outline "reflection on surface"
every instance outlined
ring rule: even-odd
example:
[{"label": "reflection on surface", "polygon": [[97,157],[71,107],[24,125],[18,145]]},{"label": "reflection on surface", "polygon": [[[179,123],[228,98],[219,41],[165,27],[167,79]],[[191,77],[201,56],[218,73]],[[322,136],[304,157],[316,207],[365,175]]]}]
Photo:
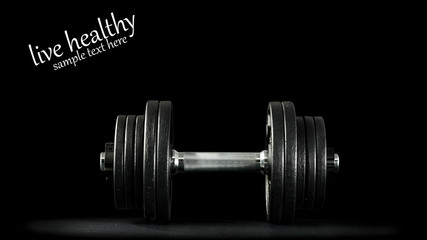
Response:
[{"label": "reflection on surface", "polygon": [[168,225],[157,225],[140,223],[137,219],[105,218],[97,219],[68,219],[38,220],[30,222],[25,226],[28,233],[54,236],[83,237],[128,237],[163,238],[231,238],[235,237],[244,238],[313,238],[336,237],[385,237],[399,235],[399,230],[395,227],[388,225],[367,225],[353,223],[331,222],[299,222],[291,226],[281,225],[274,225],[263,222],[253,222],[231,221],[218,222],[206,221],[188,221],[174,222]]}]

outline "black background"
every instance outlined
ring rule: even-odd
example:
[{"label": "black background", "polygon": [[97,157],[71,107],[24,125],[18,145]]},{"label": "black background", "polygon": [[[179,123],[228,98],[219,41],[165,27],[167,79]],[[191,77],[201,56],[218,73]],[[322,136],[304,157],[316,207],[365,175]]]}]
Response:
[{"label": "black background", "polygon": [[[408,78],[401,57],[407,51],[400,39],[406,28],[399,13],[387,11],[385,7],[373,8],[341,6],[306,6],[296,9],[283,6],[233,5],[203,5],[149,6],[111,5],[86,6],[76,5],[63,7],[27,6],[19,11],[22,19],[12,31],[16,36],[11,69],[13,74],[3,91],[12,93],[4,102],[6,133],[11,132],[8,150],[13,156],[7,159],[4,171],[8,209],[12,210],[11,224],[22,227],[31,220],[80,217],[131,216],[135,213],[115,211],[112,187],[99,170],[99,152],[103,151],[104,143],[113,140],[115,119],[118,114],[143,114],[146,100],[173,100],[175,123],[175,149],[182,151],[261,151],[264,147],[266,108],[269,101],[294,101],[298,115],[320,115],[325,118],[329,145],[334,147],[341,157],[341,170],[337,179],[328,186],[326,207],[323,212],[299,216],[310,218],[388,224],[402,228],[408,225],[408,196],[409,156],[403,153],[408,149],[404,136],[407,114],[418,101],[417,89]],[[265,216],[263,179],[262,175],[228,174],[190,175],[175,176],[173,199],[173,222],[182,219],[250,220],[264,221]],[[60,43],[65,50],[66,44],[63,30],[73,32],[76,37],[98,28],[97,18],[109,18],[112,11],[118,19],[135,17],[135,36],[124,45],[55,72],[51,66],[62,58],[34,67],[27,44],[37,45],[44,48]]]}]

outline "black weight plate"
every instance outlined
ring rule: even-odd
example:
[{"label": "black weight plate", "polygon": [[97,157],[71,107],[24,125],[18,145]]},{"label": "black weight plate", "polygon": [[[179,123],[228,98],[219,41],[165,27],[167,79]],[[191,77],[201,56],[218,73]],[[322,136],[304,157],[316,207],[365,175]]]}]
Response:
[{"label": "black weight plate", "polygon": [[125,133],[126,115],[119,115],[116,120],[115,134],[114,141],[114,151],[113,170],[113,174],[114,196],[116,208],[121,209],[125,208],[124,193],[124,186],[123,169],[124,145],[124,137]]},{"label": "black weight plate", "polygon": [[145,116],[145,125],[144,146],[143,177],[144,175],[143,187],[144,213],[144,217],[147,222],[155,221],[156,217],[156,177],[157,139],[158,104],[159,105],[158,101],[148,101],[146,105]]},{"label": "black weight plate", "polygon": [[156,176],[157,180],[156,184],[157,192],[157,220],[160,222],[169,222],[171,215],[171,160],[172,154],[171,135],[172,113],[172,103],[169,101],[161,101],[159,105],[158,122],[157,149],[157,169]]},{"label": "black weight plate", "polygon": [[143,208],[143,164],[144,158],[143,160],[144,148],[144,133],[145,115],[138,115],[136,118],[135,131],[134,162],[134,172],[135,204],[136,208],[142,210]]},{"label": "black weight plate", "polygon": [[267,221],[274,223],[278,223],[282,220],[283,202],[284,180],[284,128],[284,116],[282,106],[280,102],[270,102],[268,106],[267,117],[267,147],[269,151],[268,168],[268,174],[265,178],[266,198]]},{"label": "black weight plate", "polygon": [[322,117],[314,117],[315,126],[316,132],[317,149],[316,156],[317,177],[316,186],[316,197],[314,207],[316,210],[320,210],[323,208],[325,197],[326,188],[327,174],[327,166],[326,143],[326,133],[324,121]]},{"label": "black weight plate", "polygon": [[282,218],[284,222],[291,222],[295,214],[296,203],[297,185],[297,128],[295,108],[293,103],[289,101],[286,101],[282,103],[284,118],[285,147],[285,162],[284,168],[285,172],[284,189],[284,197],[283,216]]},{"label": "black weight plate", "polygon": [[305,201],[304,208],[306,210],[312,210],[314,205],[315,198],[316,192],[316,142],[315,127],[313,117],[309,116],[304,116],[305,123],[306,137],[306,183]]},{"label": "black weight plate", "polygon": [[124,148],[124,169],[123,173],[124,177],[124,191],[125,207],[128,209],[135,209],[134,188],[134,151],[135,129],[135,125],[136,115],[128,115],[126,121],[125,133]]},{"label": "black weight plate", "polygon": [[304,120],[303,118],[298,116],[297,119],[297,154],[298,152],[297,160],[298,158],[297,165],[297,200],[296,198],[297,203],[296,208],[300,210],[304,209],[303,208],[304,202],[305,189],[306,159],[306,155],[305,132],[305,127]]}]

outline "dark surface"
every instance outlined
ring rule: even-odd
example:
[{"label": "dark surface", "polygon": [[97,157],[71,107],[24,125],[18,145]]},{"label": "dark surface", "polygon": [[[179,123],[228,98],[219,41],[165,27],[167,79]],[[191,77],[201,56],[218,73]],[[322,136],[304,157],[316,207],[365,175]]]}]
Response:
[{"label": "dark surface", "polygon": [[199,220],[174,222],[169,225],[155,225],[141,224],[138,219],[132,218],[95,218],[93,219],[67,219],[41,220],[29,222],[25,227],[28,232],[39,236],[51,238],[65,237],[74,238],[112,238],[169,239],[228,239],[233,238],[256,239],[278,239],[335,238],[375,238],[388,239],[402,234],[399,229],[394,226],[390,225],[348,222],[344,223],[340,221],[312,221],[306,220],[287,226],[268,224],[270,223],[255,221],[232,221],[228,220],[218,221],[213,221]]},{"label": "dark surface", "polygon": [[[157,235],[200,234],[213,237],[218,233],[234,237],[276,234],[311,237],[340,234],[352,237],[406,235],[418,218],[420,204],[418,195],[422,181],[417,180],[420,158],[417,137],[408,136],[409,132],[418,136],[421,126],[407,123],[425,110],[425,94],[419,77],[414,76],[414,69],[422,65],[407,53],[419,53],[412,41],[412,22],[402,15],[400,6],[391,10],[388,5],[346,6],[337,4],[301,7],[236,4],[182,4],[153,7],[129,5],[123,2],[91,6],[68,2],[61,5],[33,4],[7,7],[3,50],[6,54],[4,68],[13,74],[4,75],[2,89],[3,152],[7,155],[2,161],[2,205],[6,212],[2,217],[9,220],[2,226],[16,234],[47,234],[62,230],[61,236],[67,237],[90,233],[106,236],[103,229],[112,236],[126,236],[128,229],[138,229],[138,234]],[[264,149],[266,108],[269,101],[294,101],[298,116],[324,116],[329,146],[333,146],[341,159],[340,172],[327,187],[325,205],[323,212],[297,213],[297,220],[315,219],[304,226],[268,225],[265,218],[264,179],[261,175],[239,174],[185,174],[174,177],[172,216],[172,225],[132,225],[137,214],[115,211],[112,185],[99,170],[99,152],[103,151],[105,142],[113,141],[115,117],[120,114],[144,114],[145,102],[152,99],[171,100],[174,105],[175,148],[180,151],[259,151]],[[77,37],[97,27],[97,18],[106,19],[112,11],[120,19],[136,14],[135,36],[128,43],[58,71],[52,69],[53,61],[36,67],[32,62],[28,44],[45,49],[59,42],[65,47],[64,30]]]}]

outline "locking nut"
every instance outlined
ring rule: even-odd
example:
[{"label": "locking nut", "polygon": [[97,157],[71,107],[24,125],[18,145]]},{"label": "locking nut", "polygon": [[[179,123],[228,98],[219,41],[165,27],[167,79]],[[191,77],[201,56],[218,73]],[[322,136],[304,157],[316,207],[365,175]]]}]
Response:
[{"label": "locking nut", "polygon": [[105,152],[101,152],[100,155],[100,170],[104,172],[113,171],[113,167],[114,149],[114,143],[106,143],[105,146]]},{"label": "locking nut", "polygon": [[328,148],[327,153],[327,167],[328,173],[338,173],[339,171],[339,160],[340,162],[339,155],[336,153],[335,153],[333,148]]},{"label": "locking nut", "polygon": [[338,173],[339,171],[339,156],[336,152],[334,155],[333,166],[333,171],[334,173]]},{"label": "locking nut", "polygon": [[259,163],[259,168],[262,174],[264,175],[268,175],[268,159],[269,155],[268,150],[264,150],[260,152]]}]

